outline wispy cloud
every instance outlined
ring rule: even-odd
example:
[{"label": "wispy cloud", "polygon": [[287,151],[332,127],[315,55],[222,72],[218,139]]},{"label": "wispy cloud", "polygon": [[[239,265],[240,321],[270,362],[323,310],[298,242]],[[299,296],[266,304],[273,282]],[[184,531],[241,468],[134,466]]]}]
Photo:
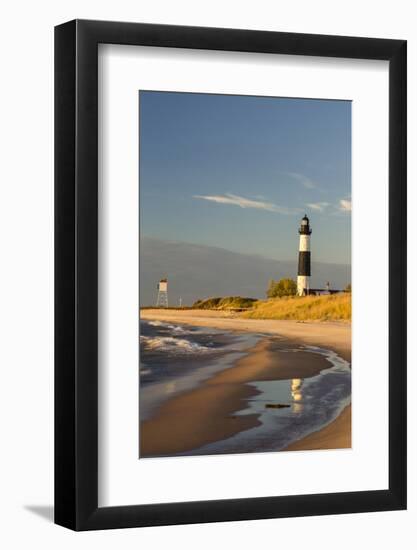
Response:
[{"label": "wispy cloud", "polygon": [[195,195],[193,198],[205,200],[221,204],[232,205],[245,209],[249,208],[262,210],[287,215],[294,214],[301,211],[297,208],[290,208],[269,202],[251,199],[228,193],[224,195]]},{"label": "wispy cloud", "polygon": [[349,212],[353,209],[352,208],[351,200],[347,199],[341,199],[339,202],[339,210],[343,212]]},{"label": "wispy cloud", "polygon": [[306,204],[307,207],[316,211],[323,212],[326,208],[330,206],[330,203],[326,202],[318,202],[314,203],[310,203]]},{"label": "wispy cloud", "polygon": [[294,179],[304,187],[307,189],[317,189],[318,185],[310,178],[302,174],[293,172],[288,172],[287,174]]}]

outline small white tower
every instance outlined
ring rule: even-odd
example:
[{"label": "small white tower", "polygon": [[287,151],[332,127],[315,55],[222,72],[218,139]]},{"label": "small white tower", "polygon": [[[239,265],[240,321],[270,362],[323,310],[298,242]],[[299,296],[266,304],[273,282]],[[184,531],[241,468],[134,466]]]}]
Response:
[{"label": "small white tower", "polygon": [[156,307],[168,307],[168,282],[167,278],[165,278],[160,280],[157,286],[158,293],[157,298]]},{"label": "small white tower", "polygon": [[299,296],[308,295],[310,288],[311,264],[310,239],[310,236],[312,232],[309,225],[309,220],[306,215],[302,218],[299,233],[300,237],[299,246],[299,259],[298,266],[297,289],[297,293]]}]

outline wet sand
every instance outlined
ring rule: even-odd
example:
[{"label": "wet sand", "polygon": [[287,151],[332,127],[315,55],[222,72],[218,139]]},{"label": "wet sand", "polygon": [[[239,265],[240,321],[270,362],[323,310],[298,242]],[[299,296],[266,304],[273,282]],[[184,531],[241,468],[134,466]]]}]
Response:
[{"label": "wet sand", "polygon": [[[140,433],[141,457],[161,456],[183,453],[213,442],[230,437],[239,432],[260,425],[257,415],[233,416],[235,412],[244,409],[247,399],[259,393],[257,389],[245,384],[253,381],[284,380],[295,378],[306,378],[317,375],[322,370],[329,366],[325,358],[319,355],[306,352],[299,352],[295,354],[283,352],[291,342],[288,338],[278,340],[277,335],[263,338],[242,358],[233,365],[219,372],[196,388],[175,397],[162,405],[153,417],[141,423]],[[164,316],[152,317],[142,315],[142,318],[168,320]],[[333,436],[335,443],[337,434],[347,427],[342,425]],[[170,322],[180,322],[175,318],[169,317]],[[189,322],[193,319],[187,316]]]},{"label": "wet sand", "polygon": [[351,405],[348,405],[336,419],[327,426],[318,431],[314,432],[290,445],[284,450],[288,451],[311,450],[336,449],[351,448]]}]

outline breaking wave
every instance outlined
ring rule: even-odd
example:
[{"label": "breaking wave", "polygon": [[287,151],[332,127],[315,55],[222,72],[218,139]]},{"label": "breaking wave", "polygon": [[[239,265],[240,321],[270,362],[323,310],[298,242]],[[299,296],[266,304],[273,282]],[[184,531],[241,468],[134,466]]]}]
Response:
[{"label": "breaking wave", "polygon": [[164,331],[169,331],[173,333],[174,334],[182,334],[186,335],[188,334],[192,334],[196,331],[195,330],[191,330],[182,326],[169,324],[164,322],[156,321],[146,321],[147,325],[153,327],[157,327]]},{"label": "breaking wave", "polygon": [[149,351],[168,352],[172,354],[182,355],[187,354],[201,354],[213,352],[213,348],[202,345],[182,338],[165,336],[158,336],[154,337],[148,336],[140,336],[140,343],[144,350]]}]

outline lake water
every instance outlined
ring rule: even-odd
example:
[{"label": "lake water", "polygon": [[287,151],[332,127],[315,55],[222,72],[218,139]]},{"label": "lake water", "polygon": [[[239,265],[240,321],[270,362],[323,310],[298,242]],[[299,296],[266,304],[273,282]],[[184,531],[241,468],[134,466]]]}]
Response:
[{"label": "lake water", "polygon": [[[351,400],[351,365],[333,351],[317,347],[291,344],[281,349],[279,353],[296,353],[301,351],[322,356],[326,362],[326,367],[318,375],[303,379],[297,378],[286,380],[250,382],[259,392],[247,401],[245,407],[234,415],[257,415],[260,422],[259,426],[246,430],[224,440],[209,444],[185,453],[187,455],[277,451],[286,447],[291,443],[328,424],[336,418]],[[265,335],[228,332],[207,328],[202,328],[152,321],[142,321],[140,340],[140,420],[150,418],[160,405],[168,399],[197,386],[217,372],[230,367]]]}]

